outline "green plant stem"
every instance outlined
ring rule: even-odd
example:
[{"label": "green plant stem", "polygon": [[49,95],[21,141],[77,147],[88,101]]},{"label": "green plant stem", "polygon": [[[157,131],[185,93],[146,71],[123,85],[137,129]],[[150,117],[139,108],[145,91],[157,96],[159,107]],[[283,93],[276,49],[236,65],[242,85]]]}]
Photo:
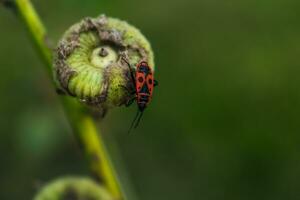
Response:
[{"label": "green plant stem", "polygon": [[[78,101],[73,98],[65,96],[61,96],[61,101],[68,119],[78,142],[88,160],[91,170],[98,180],[101,180],[104,186],[106,186],[115,199],[125,199],[124,195],[122,194],[120,184],[112,165],[106,150],[103,138],[101,137],[101,133],[97,131],[96,125],[92,117],[87,113],[85,109]],[[48,39],[47,38],[46,30],[44,26],[30,1],[31,0],[15,0],[14,3],[17,13],[20,17],[22,23],[26,26],[39,54],[44,62],[49,75],[52,80],[52,51],[47,44]]]}]

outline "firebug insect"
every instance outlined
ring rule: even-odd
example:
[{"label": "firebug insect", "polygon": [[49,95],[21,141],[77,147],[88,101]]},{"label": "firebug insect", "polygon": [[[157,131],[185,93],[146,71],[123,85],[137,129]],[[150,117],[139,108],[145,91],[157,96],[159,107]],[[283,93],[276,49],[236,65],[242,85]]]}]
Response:
[{"label": "firebug insect", "polygon": [[135,87],[135,96],[126,103],[127,107],[128,106],[132,104],[134,100],[136,100],[138,108],[137,113],[130,127],[129,131],[129,133],[133,126],[135,129],[138,125],[145,109],[149,104],[151,102],[153,93],[154,86],[158,86],[158,82],[154,79],[154,75],[152,70],[146,61],[142,61],[136,65],[135,76],[133,70],[128,62],[124,59],[123,59],[127,64],[129,68],[131,76],[131,78]]}]

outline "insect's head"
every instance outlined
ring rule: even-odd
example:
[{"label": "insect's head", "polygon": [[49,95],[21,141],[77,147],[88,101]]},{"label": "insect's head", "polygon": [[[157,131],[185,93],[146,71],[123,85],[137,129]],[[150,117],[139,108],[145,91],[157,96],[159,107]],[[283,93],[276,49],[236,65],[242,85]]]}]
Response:
[{"label": "insect's head", "polygon": [[147,62],[144,61],[140,63],[139,64],[137,68],[138,72],[145,73],[145,74],[149,74],[151,71],[151,70]]}]

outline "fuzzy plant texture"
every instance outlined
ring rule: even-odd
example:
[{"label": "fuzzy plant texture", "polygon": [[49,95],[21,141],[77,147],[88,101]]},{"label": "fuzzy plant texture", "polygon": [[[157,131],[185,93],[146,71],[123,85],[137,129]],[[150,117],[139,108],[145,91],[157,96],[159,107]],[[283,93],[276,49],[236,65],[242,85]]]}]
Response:
[{"label": "fuzzy plant texture", "polygon": [[89,178],[81,177],[64,177],[53,181],[48,184],[41,189],[34,199],[35,200],[114,200],[107,191],[107,190]]},{"label": "fuzzy plant texture", "polygon": [[129,67],[127,63],[134,69],[139,62],[145,61],[154,69],[154,56],[149,42],[142,34],[139,30],[126,22],[118,19],[108,17],[102,15],[96,18],[86,18],[69,28],[59,42],[55,52],[54,67],[55,80],[57,81],[59,89],[69,95],[76,97],[82,102],[98,110],[104,115],[109,108],[124,105],[134,94],[133,80],[130,75]]}]

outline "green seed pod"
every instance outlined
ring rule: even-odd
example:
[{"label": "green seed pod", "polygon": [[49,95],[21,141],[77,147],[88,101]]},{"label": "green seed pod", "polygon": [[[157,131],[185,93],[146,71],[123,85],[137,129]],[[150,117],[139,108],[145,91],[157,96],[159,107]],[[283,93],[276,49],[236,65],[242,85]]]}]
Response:
[{"label": "green seed pod", "polygon": [[35,197],[34,200],[89,200],[113,200],[113,199],[106,189],[99,185],[95,182],[89,178],[69,177],[60,178],[51,182],[42,188],[39,192]]},{"label": "green seed pod", "polygon": [[100,110],[104,113],[107,109],[125,104],[132,96],[133,87],[131,78],[129,68],[124,59],[133,67],[141,61],[146,61],[152,68],[154,65],[154,59],[152,50],[150,45],[146,38],[142,35],[140,31],[126,22],[116,19],[107,17],[103,15],[97,18],[86,18],[74,25],[64,34],[63,38],[59,41],[58,46],[55,52],[54,71],[56,79],[61,90],[70,95],[78,98],[83,102]]}]

